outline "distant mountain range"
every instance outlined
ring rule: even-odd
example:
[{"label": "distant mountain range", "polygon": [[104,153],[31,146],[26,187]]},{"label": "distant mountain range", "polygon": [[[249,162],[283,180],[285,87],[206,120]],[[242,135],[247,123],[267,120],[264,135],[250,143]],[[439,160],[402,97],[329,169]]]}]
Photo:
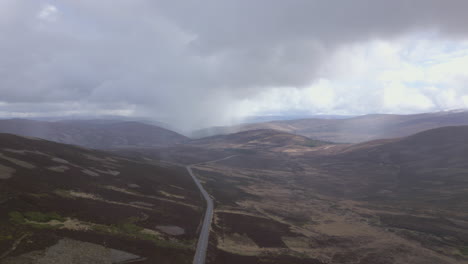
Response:
[{"label": "distant mountain range", "polygon": [[204,129],[195,132],[193,136],[199,138],[208,136],[226,134],[249,130],[262,129],[272,129],[305,136],[310,138],[319,140],[343,143],[358,143],[376,139],[387,138],[393,138],[406,136],[426,130],[445,126],[468,125],[468,111],[450,111],[409,115],[377,114],[367,115],[343,119],[328,119],[312,118],[292,120],[283,120],[223,127],[216,127]]},{"label": "distant mountain range", "polygon": [[104,120],[81,120],[49,121],[40,121],[21,119],[9,119],[5,120],[0,120],[0,133],[8,133],[31,137],[35,137],[57,142],[82,146],[90,148],[101,149],[106,149],[132,146],[153,147],[161,147],[179,143],[189,140],[186,137],[170,130],[156,126],[138,122],[128,121]]},{"label": "distant mountain range", "polygon": [[327,119],[344,119],[348,118],[355,117],[355,115],[272,115],[270,116],[250,116],[244,119],[242,123],[254,123],[265,122],[274,121],[285,120],[306,119],[310,118]]}]

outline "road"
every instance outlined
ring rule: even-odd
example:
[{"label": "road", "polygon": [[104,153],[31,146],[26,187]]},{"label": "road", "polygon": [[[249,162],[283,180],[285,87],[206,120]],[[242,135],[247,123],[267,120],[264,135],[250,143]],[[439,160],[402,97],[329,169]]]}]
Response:
[{"label": "road", "polygon": [[207,206],[199,238],[197,244],[196,252],[194,257],[193,264],[204,264],[205,262],[206,255],[209,239],[210,228],[213,215],[213,201],[201,184],[192,171],[191,165],[185,167],[189,173],[199,189],[207,203]]},{"label": "road", "polygon": [[233,155],[228,157],[216,160],[195,164],[186,166],[186,168],[192,178],[202,194],[202,195],[206,201],[207,205],[199,238],[197,243],[196,252],[193,260],[193,264],[205,264],[206,254],[208,246],[210,229],[213,216],[213,209],[214,207],[213,200],[206,191],[200,182],[194,174],[191,167],[192,166],[220,161],[228,159],[233,157],[237,155]]}]

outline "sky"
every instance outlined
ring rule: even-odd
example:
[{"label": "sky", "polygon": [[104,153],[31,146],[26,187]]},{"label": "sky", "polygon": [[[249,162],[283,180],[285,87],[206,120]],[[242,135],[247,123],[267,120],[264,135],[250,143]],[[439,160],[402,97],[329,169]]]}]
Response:
[{"label": "sky", "polygon": [[358,115],[370,113],[387,113],[406,114],[468,108],[468,0],[351,0],[347,1],[283,0],[183,0],[0,0],[0,117],[89,116],[110,116],[143,117],[165,122],[183,132],[214,125],[228,125],[254,115],[322,114],[331,115]]}]

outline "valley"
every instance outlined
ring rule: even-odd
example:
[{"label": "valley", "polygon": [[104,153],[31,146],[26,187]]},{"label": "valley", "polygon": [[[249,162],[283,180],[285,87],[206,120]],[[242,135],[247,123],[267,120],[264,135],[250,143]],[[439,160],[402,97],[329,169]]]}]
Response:
[{"label": "valley", "polygon": [[87,248],[101,257],[101,263],[155,263],[192,263],[194,256],[198,263],[347,263],[351,264],[398,263],[467,263],[468,223],[468,181],[467,144],[468,126],[458,126],[433,129],[406,137],[372,141],[356,144],[331,143],[271,129],[261,129],[191,140],[162,147],[120,146],[103,151],[1,133],[0,158],[0,220],[3,228],[0,235],[1,263],[35,263],[53,259],[53,251],[63,250],[72,256]]},{"label": "valley", "polygon": [[362,0],[328,1],[304,0],[202,1],[144,0],[0,0],[0,264],[468,264],[468,0]]},{"label": "valley", "polygon": [[[464,153],[467,145],[457,145],[465,138],[466,127],[460,128],[446,128],[421,134],[395,142],[366,145],[364,157],[362,147],[355,151],[344,148],[340,154],[318,155],[315,151],[294,156],[275,153],[266,153],[262,155],[240,155],[229,160],[199,166],[196,172],[205,182],[208,192],[213,194],[216,204],[213,243],[218,248],[212,255],[213,263],[234,263],[239,260],[229,261],[232,254],[242,256],[244,261],[254,263],[268,262],[272,257],[277,264],[281,258],[288,256],[284,263],[467,263],[467,258],[463,254],[467,239],[466,227],[468,223],[466,188],[468,184],[464,173],[467,162],[456,163],[453,159]],[[446,140],[432,144],[431,151],[439,146],[456,146],[460,149],[445,155],[431,154],[432,158],[441,161],[432,160],[424,164],[418,163],[426,160],[424,149],[412,148],[414,157],[399,157],[395,159],[386,151],[404,152],[403,146],[409,146],[427,136],[433,140],[440,133],[446,136]],[[410,164],[401,164],[402,159]]]}]

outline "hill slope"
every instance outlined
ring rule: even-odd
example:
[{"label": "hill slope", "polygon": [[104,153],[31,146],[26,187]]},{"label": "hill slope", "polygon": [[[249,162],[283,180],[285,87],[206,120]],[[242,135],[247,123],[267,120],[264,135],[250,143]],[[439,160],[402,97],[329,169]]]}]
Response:
[{"label": "hill slope", "polygon": [[453,112],[442,112],[411,115],[398,115],[382,114],[368,115],[344,119],[307,119],[276,121],[262,123],[248,124],[232,127],[220,127],[202,130],[197,132],[197,136],[201,136],[232,133],[234,132],[258,129],[273,129],[305,136],[314,139],[326,141],[346,143],[354,143],[363,142],[376,139],[402,137],[430,129],[446,126],[464,125],[468,125],[468,111],[455,111]]},{"label": "hill slope", "polygon": [[283,147],[304,146],[311,147],[326,144],[326,142],[322,142],[308,138],[304,136],[288,133],[281,131],[269,129],[258,129],[256,130],[251,130],[225,135],[213,136],[191,141],[188,143],[191,145],[201,146],[209,148],[232,148],[255,149],[265,149]]},{"label": "hill slope", "polygon": [[[190,164],[197,163],[193,169],[215,201],[216,207],[211,239],[213,247],[209,253],[214,263],[389,263],[410,263],[415,264],[430,263],[459,264],[468,261],[467,243],[468,239],[468,178],[468,126],[438,128],[402,138],[378,140],[357,144],[331,144],[310,148],[303,145],[309,138],[272,130],[255,130],[205,138],[161,150],[130,150],[131,154],[141,157],[157,158]],[[267,252],[279,252],[273,256]]]},{"label": "hill slope", "polygon": [[315,147],[328,145],[329,143],[317,140],[313,140],[303,136],[290,134],[285,132],[267,129],[259,129],[257,130],[245,131],[237,133],[209,137],[188,141],[186,143],[164,148],[144,148],[132,147],[113,150],[122,155],[129,156],[134,158],[163,160],[175,162],[182,164],[192,164],[209,161],[222,159],[230,156],[242,154],[255,155],[270,153],[294,152],[301,153],[305,151],[313,151]]},{"label": "hill slope", "polygon": [[[54,255],[57,250],[63,252],[62,256],[77,257],[80,263],[112,263],[136,258],[142,260],[137,263],[191,263],[198,224],[202,216],[202,202],[195,184],[183,168],[167,167],[132,161],[105,153],[38,139],[30,139],[8,134],[0,134],[0,263],[70,263],[65,260],[43,259]],[[99,261],[95,260],[91,261],[84,259],[88,253],[97,254]],[[109,253],[109,248],[115,250]]]},{"label": "hill slope", "polygon": [[132,146],[158,147],[171,145],[186,141],[187,138],[175,132],[159,127],[138,122],[102,120],[89,120],[85,121],[81,120],[49,122],[45,121],[37,121],[21,119],[10,119],[8,120],[0,120],[0,133],[8,133],[41,138],[57,142],[83,146],[98,149],[105,149]]},{"label": "hill slope", "polygon": [[465,175],[468,171],[468,126],[456,126],[433,129],[410,136],[397,139],[373,141],[354,145],[344,148],[335,155],[307,157],[304,158],[328,174],[334,176],[320,181],[310,178],[314,183],[322,186],[322,190],[328,189],[334,193],[355,198],[386,200],[395,202],[405,200],[420,206],[438,207],[449,210],[461,210],[468,205],[468,197],[465,192],[468,187],[468,179]]},{"label": "hill slope", "polygon": [[[259,151],[254,154],[242,153],[216,162],[199,164],[194,169],[217,204],[216,221],[213,229],[216,235],[212,241],[218,246],[214,256],[219,263],[235,263],[231,255],[242,256],[245,263],[259,263],[258,259],[265,255],[265,249],[281,248],[286,255],[299,251],[312,264],[314,259],[329,263],[414,263],[466,263],[468,259],[467,243],[468,239],[468,177],[468,126],[438,128],[402,138],[379,140],[352,145],[342,144],[317,147],[307,151],[295,153],[284,151]],[[250,142],[249,131],[236,134],[202,139],[201,147],[206,148],[231,144]],[[257,141],[255,131],[251,131],[253,143]],[[251,257],[243,256],[243,252],[251,252]],[[281,263],[278,256],[272,263]],[[297,263],[295,259],[288,263]]]}]

